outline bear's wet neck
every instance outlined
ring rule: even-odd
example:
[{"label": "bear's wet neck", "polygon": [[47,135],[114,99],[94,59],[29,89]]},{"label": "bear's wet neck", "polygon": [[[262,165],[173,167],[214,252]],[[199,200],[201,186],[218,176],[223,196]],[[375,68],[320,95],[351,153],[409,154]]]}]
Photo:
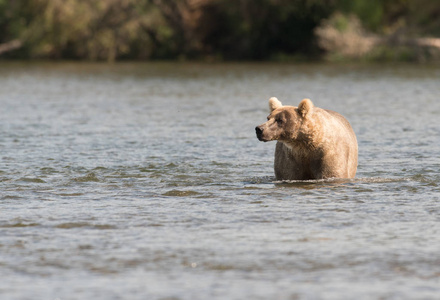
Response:
[{"label": "bear's wet neck", "polygon": [[298,153],[305,152],[309,152],[314,151],[318,149],[318,145],[312,141],[314,140],[310,139],[306,138],[308,139],[298,139],[287,141],[282,141],[284,145],[286,145],[289,149]]},{"label": "bear's wet neck", "polygon": [[322,144],[321,142],[323,138],[323,130],[316,130],[316,128],[320,128],[321,122],[318,120],[311,121],[307,120],[302,125],[296,135],[289,140],[283,141],[286,146],[292,150],[299,151],[305,151],[307,152],[319,150]]}]

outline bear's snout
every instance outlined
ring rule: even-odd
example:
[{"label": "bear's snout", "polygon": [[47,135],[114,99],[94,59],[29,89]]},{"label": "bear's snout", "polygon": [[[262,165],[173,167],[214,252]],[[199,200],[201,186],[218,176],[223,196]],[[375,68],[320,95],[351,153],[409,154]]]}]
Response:
[{"label": "bear's snout", "polygon": [[262,139],[263,132],[263,128],[262,130],[261,126],[258,126],[255,128],[257,137],[260,141],[264,141],[263,137]]}]

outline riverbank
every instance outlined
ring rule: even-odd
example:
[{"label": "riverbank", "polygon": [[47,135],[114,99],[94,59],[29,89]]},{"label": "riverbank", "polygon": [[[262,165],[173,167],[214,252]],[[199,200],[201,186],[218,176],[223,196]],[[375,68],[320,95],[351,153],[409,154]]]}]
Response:
[{"label": "riverbank", "polygon": [[439,19],[440,5],[428,0],[352,1],[341,0],[329,1],[312,1],[296,0],[284,1],[262,0],[255,4],[248,0],[194,0],[108,1],[72,0],[65,3],[57,0],[19,0],[11,2],[0,1],[0,59],[35,59],[101,61],[111,62],[125,60],[147,61],[158,60],[253,61],[312,61],[316,60],[337,61],[341,60],[356,61],[400,61],[425,62],[440,61],[440,23]]},{"label": "riverbank", "polygon": [[387,35],[381,35],[373,33],[364,28],[359,18],[353,15],[345,15],[338,13],[327,20],[323,21],[319,27],[315,30],[316,39],[320,47],[325,50],[324,59],[328,61],[368,61],[372,62],[377,61],[384,62],[388,61],[415,62],[431,62],[436,61],[440,62],[440,38],[414,36],[406,28],[397,28]]}]

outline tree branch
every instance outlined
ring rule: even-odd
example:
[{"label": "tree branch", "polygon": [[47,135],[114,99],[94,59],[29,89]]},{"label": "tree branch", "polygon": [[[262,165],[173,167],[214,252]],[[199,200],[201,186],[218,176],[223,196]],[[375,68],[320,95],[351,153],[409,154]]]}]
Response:
[{"label": "tree branch", "polygon": [[23,44],[20,40],[16,39],[5,43],[0,44],[0,55],[1,55],[6,52],[12,51],[16,49],[21,48]]}]

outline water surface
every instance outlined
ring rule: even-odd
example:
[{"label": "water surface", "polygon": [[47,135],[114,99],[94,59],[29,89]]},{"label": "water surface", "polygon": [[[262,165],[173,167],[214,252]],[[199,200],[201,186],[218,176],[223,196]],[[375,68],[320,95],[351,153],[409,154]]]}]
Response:
[{"label": "water surface", "polygon": [[[152,63],[148,64],[32,63],[2,63],[0,67],[0,212],[0,295],[5,299],[415,299],[437,299],[440,292],[440,126],[440,67],[431,66],[395,65],[324,65]],[[284,104],[297,105],[302,98],[311,98],[317,106],[337,111],[348,119],[356,132],[359,144],[359,166],[356,179],[295,182],[278,182],[273,176],[274,143],[260,143],[255,136],[254,128],[265,121],[268,111],[267,99],[276,95]]]}]

